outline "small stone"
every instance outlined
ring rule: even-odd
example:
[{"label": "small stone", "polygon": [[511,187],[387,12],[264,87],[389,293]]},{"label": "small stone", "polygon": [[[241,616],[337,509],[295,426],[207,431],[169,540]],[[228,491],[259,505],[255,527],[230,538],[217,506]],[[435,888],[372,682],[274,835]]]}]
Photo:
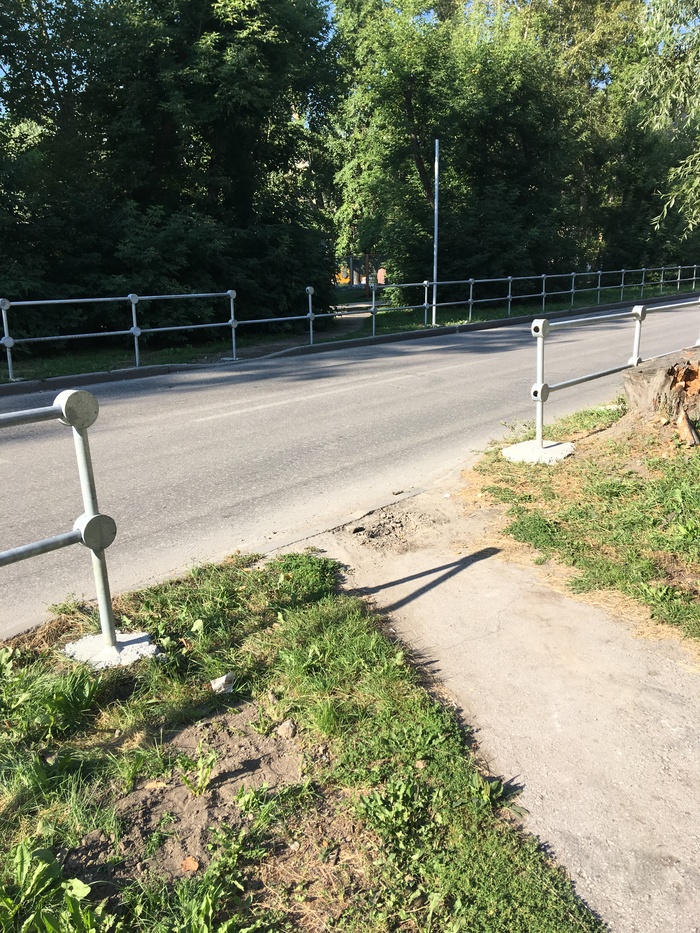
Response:
[{"label": "small stone", "polygon": [[300,843],[296,841],[289,845],[289,849],[293,851],[298,851],[300,847]]},{"label": "small stone", "polygon": [[184,874],[192,873],[196,872],[199,868],[199,863],[195,859],[189,856],[184,859],[182,863],[181,868]]},{"label": "small stone", "polygon": [[416,759],[415,765],[416,769],[421,770],[426,768],[427,764],[426,760],[422,759],[418,759],[417,761]]},{"label": "small stone", "polygon": [[287,740],[293,739],[296,735],[297,730],[294,722],[290,719],[286,719],[276,728],[275,733],[281,738]]}]

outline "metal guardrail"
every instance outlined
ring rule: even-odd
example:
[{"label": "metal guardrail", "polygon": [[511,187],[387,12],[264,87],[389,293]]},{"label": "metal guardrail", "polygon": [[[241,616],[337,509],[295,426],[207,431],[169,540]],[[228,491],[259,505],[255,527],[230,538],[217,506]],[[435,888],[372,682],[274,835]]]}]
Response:
[{"label": "metal guardrail", "polygon": [[[140,296],[134,293],[118,297],[21,301],[13,302],[5,298],[0,299],[0,310],[3,326],[3,336],[0,340],[0,344],[5,347],[10,382],[14,380],[14,370],[12,348],[17,345],[65,341],[69,340],[123,336],[133,336],[135,363],[136,367],[140,367],[140,337],[144,334],[209,328],[230,327],[232,332],[233,357],[236,357],[235,338],[235,329],[236,325],[234,309],[235,289],[220,293],[203,293],[176,295],[156,295]],[[55,306],[128,302],[130,306],[132,326],[126,329],[63,335],[14,338],[10,332],[8,311],[13,308]],[[194,299],[208,299],[224,297],[230,301],[230,319],[225,322],[214,322],[207,324],[193,324],[151,328],[138,326],[137,306],[140,301],[152,301]]]},{"label": "metal guardrail", "polygon": [[[9,380],[15,381],[12,348],[19,345],[121,336],[133,338],[135,366],[140,367],[140,337],[146,334],[222,328],[230,328],[233,361],[238,360],[236,338],[237,329],[242,325],[278,324],[282,322],[308,321],[309,345],[314,345],[314,320],[370,313],[372,322],[372,337],[376,335],[377,314],[383,310],[394,311],[424,310],[424,327],[437,326],[437,309],[464,306],[468,308],[467,321],[471,322],[474,309],[482,305],[503,305],[509,318],[517,303],[536,301],[544,314],[548,302],[566,297],[570,307],[574,307],[577,296],[595,293],[597,304],[601,304],[603,297],[623,301],[626,293],[642,300],[652,290],[661,295],[670,289],[680,292],[682,285],[694,292],[698,284],[698,264],[624,270],[595,271],[454,280],[401,283],[370,284],[371,302],[369,307],[356,309],[340,308],[317,314],[313,308],[314,287],[308,286],[305,291],[308,302],[308,313],[299,315],[238,320],[235,313],[236,290],[232,289],[223,292],[140,296],[134,293],[123,296],[96,298],[16,301],[0,298],[0,307],[3,329],[0,345],[5,348]],[[132,327],[88,333],[14,338],[10,332],[9,313],[11,309],[89,304],[128,303]],[[138,304],[145,301],[222,299],[229,302],[229,320],[202,324],[188,324],[159,327],[140,327],[138,320]],[[384,289],[423,289],[422,303],[385,306],[378,302],[378,297]],[[465,297],[438,302],[438,288],[449,287],[458,294],[461,286]],[[508,285],[501,294],[492,294],[499,284]]]},{"label": "metal guardrail", "polygon": [[[428,327],[428,311],[432,312],[430,326],[437,326],[437,308],[464,306],[468,307],[468,321],[471,322],[474,308],[480,305],[501,304],[506,306],[506,316],[511,317],[513,306],[520,302],[538,301],[544,314],[548,300],[568,298],[570,307],[574,307],[577,295],[596,294],[595,305],[601,304],[605,293],[615,292],[609,299],[624,301],[626,293],[642,299],[658,289],[658,296],[670,289],[680,291],[682,284],[687,284],[690,291],[695,291],[698,281],[698,264],[614,270],[604,270],[564,273],[546,273],[529,276],[511,276],[496,278],[477,278],[409,283],[372,284],[372,307],[376,306],[376,294],[384,289],[424,288],[423,303],[394,307],[390,310],[424,310],[424,325]],[[464,298],[439,302],[437,298],[437,287],[464,287]],[[497,284],[508,285],[500,295],[484,294]],[[433,287],[433,298],[429,300],[429,291]]]},{"label": "metal guardrail", "polygon": [[[696,299],[687,302],[677,302],[667,305],[658,305],[648,308],[643,305],[635,305],[631,310],[590,316],[583,318],[567,319],[551,322],[545,318],[536,319],[531,326],[531,333],[537,340],[536,355],[536,380],[531,389],[531,396],[536,405],[536,446],[543,449],[544,407],[549,395],[553,392],[578,385],[632,368],[644,361],[640,355],[642,326],[647,314],[680,309],[695,305],[700,309],[700,303]],[[607,322],[632,318],[635,322],[632,351],[631,356],[625,364],[596,372],[579,376],[550,385],[545,380],[545,341],[552,331],[568,328],[592,325],[602,321]],[[679,352],[680,348],[663,354]],[[700,345],[700,333],[695,345]]]},{"label": "metal guardrail", "polygon": [[99,512],[87,430],[96,420],[99,410],[97,399],[91,393],[81,390],[65,390],[56,397],[52,406],[0,414],[0,428],[54,420],[72,427],[83,502],[84,512],[75,522],[72,530],[49,538],[0,552],[0,567],[79,543],[91,550],[102,634],[105,645],[116,648],[117,642],[104,550],[115,540],[116,524],[112,518]]}]

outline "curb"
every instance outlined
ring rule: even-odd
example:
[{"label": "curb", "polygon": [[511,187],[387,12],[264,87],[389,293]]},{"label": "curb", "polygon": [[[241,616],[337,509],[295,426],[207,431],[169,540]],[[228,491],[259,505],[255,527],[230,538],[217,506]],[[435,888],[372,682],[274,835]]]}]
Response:
[{"label": "curb", "polygon": [[[485,321],[466,323],[369,337],[353,338],[285,349],[248,360],[235,362],[251,362],[289,356],[302,356],[326,352],[420,339],[425,339],[474,331],[522,325],[546,316],[547,320],[598,314],[602,312],[625,309],[634,306],[628,301],[580,309],[570,309]],[[79,386],[146,378],[176,373],[210,369],[214,366],[231,365],[230,364],[169,364],[127,368],[118,370],[46,378],[42,380],[31,380],[0,384],[0,397],[4,397]],[[669,303],[669,295],[656,298],[637,301],[648,306]],[[683,293],[683,303],[691,303],[700,299],[700,292]]]}]

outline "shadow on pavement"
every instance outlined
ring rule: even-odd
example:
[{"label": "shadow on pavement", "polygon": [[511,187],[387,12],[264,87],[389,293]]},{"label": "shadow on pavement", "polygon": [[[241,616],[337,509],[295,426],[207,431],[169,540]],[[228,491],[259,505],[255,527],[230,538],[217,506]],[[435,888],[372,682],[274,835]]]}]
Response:
[{"label": "shadow on pavement", "polygon": [[425,593],[438,587],[467,568],[476,563],[494,556],[500,552],[500,548],[486,547],[451,563],[427,570],[387,583],[362,589],[363,594],[370,595],[385,591],[391,588],[429,577],[434,577],[412,592],[393,603],[382,607],[383,611],[388,612],[395,611],[415,600]]}]

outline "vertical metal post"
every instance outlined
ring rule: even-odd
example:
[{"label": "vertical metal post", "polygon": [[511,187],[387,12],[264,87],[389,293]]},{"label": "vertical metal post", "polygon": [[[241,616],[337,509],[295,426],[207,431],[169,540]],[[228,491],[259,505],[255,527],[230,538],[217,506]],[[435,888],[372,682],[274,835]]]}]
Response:
[{"label": "vertical metal post", "polygon": [[235,362],[237,360],[236,331],[238,324],[235,318],[235,306],[236,290],[230,289],[226,292],[229,297],[230,307],[230,317],[229,324],[231,328],[232,350],[232,357]]},{"label": "vertical metal post", "polygon": [[[90,519],[99,514],[87,429],[96,420],[99,408],[97,401],[90,393],[78,390],[68,390],[58,395],[54,403],[62,409],[63,416],[60,420],[72,426],[85,518]],[[103,640],[110,647],[117,647],[117,641],[104,551],[104,547],[91,550]]]},{"label": "vertical metal post", "polygon": [[135,366],[138,368],[140,365],[140,356],[139,339],[141,332],[140,328],[138,327],[136,306],[139,300],[138,294],[130,293],[127,297],[131,304],[132,318],[132,326],[131,330],[134,340]]},{"label": "vertical metal post", "polygon": [[633,308],[633,315],[635,319],[635,331],[633,341],[633,347],[632,354],[628,362],[632,366],[637,366],[641,362],[640,349],[641,343],[642,323],[646,316],[646,307],[642,305],[638,305]]},{"label": "vertical metal post", "polygon": [[10,382],[14,380],[14,375],[12,353],[11,349],[14,344],[14,341],[9,332],[9,325],[7,313],[12,303],[9,300],[4,298],[0,300],[0,310],[2,314],[3,328],[3,338],[2,342],[6,352],[8,371],[8,378]]},{"label": "vertical metal post", "polygon": [[677,279],[677,291],[680,291],[681,271],[681,267],[679,264],[678,268]]},{"label": "vertical metal post", "polygon": [[423,284],[424,288],[424,326],[427,327],[428,313],[428,307],[429,303],[428,294],[429,284],[428,280],[424,280]]},{"label": "vertical metal post", "polygon": [[642,271],[641,287],[640,292],[640,298],[643,298],[644,293],[646,268],[644,267],[643,266]]},{"label": "vertical metal post", "polygon": [[696,287],[697,268],[697,264],[696,263],[693,267],[693,279],[692,290],[695,291]]},{"label": "vertical metal post", "polygon": [[508,276],[508,295],[507,316],[510,317],[511,315],[512,291],[512,276]]},{"label": "vertical metal post", "polygon": [[536,446],[542,449],[544,445],[543,437],[544,417],[544,404],[548,396],[549,390],[545,382],[545,339],[549,332],[550,325],[546,319],[536,319],[531,326],[531,333],[536,337],[537,343],[536,368],[536,381],[532,388],[532,396],[536,403],[535,434]]},{"label": "vertical metal post", "polygon": [[473,293],[474,279],[470,277],[469,282],[469,295],[468,308],[469,306],[468,321],[471,322],[472,320],[473,298]]},{"label": "vertical metal post", "polygon": [[661,267],[660,285],[660,289],[659,294],[661,295],[663,294],[664,282],[664,277],[665,267]]},{"label": "vertical metal post", "polygon": [[312,297],[314,293],[314,289],[311,285],[306,288],[306,293],[308,297],[308,308],[309,330],[309,342],[310,346],[313,345],[314,340],[313,327],[313,323],[315,316],[313,312]]},{"label": "vertical metal post", "polygon": [[621,269],[621,285],[620,300],[622,301],[624,300],[625,278],[625,269]]},{"label": "vertical metal post", "polygon": [[573,308],[574,304],[575,290],[575,283],[576,273],[572,271],[571,278],[571,307]]},{"label": "vertical metal post", "polygon": [[545,309],[546,297],[546,274],[542,274],[541,279],[542,277],[542,312],[544,313]]},{"label": "vertical metal post", "polygon": [[438,259],[438,222],[439,180],[439,140],[435,139],[435,146],[434,173],[434,232],[433,255],[433,285],[432,308],[432,327],[436,326],[437,293]]},{"label": "vertical metal post", "polygon": [[[698,339],[696,343],[696,346],[700,346],[700,335],[699,333]],[[699,311],[700,309],[700,302],[699,300],[698,305]]]},{"label": "vertical metal post", "polygon": [[598,271],[597,294],[597,304],[599,305],[601,302],[601,288],[602,270]]},{"label": "vertical metal post", "polygon": [[371,308],[372,322],[372,337],[376,337],[376,315],[377,311],[376,306],[376,291],[377,285],[373,283],[371,287],[372,291],[372,304]]},{"label": "vertical metal post", "polygon": [[[92,560],[103,639],[108,646],[116,647],[117,643],[105,555],[105,550],[91,550]],[[89,518],[98,514],[97,500],[87,430],[73,427],[73,431],[85,513]]]}]

